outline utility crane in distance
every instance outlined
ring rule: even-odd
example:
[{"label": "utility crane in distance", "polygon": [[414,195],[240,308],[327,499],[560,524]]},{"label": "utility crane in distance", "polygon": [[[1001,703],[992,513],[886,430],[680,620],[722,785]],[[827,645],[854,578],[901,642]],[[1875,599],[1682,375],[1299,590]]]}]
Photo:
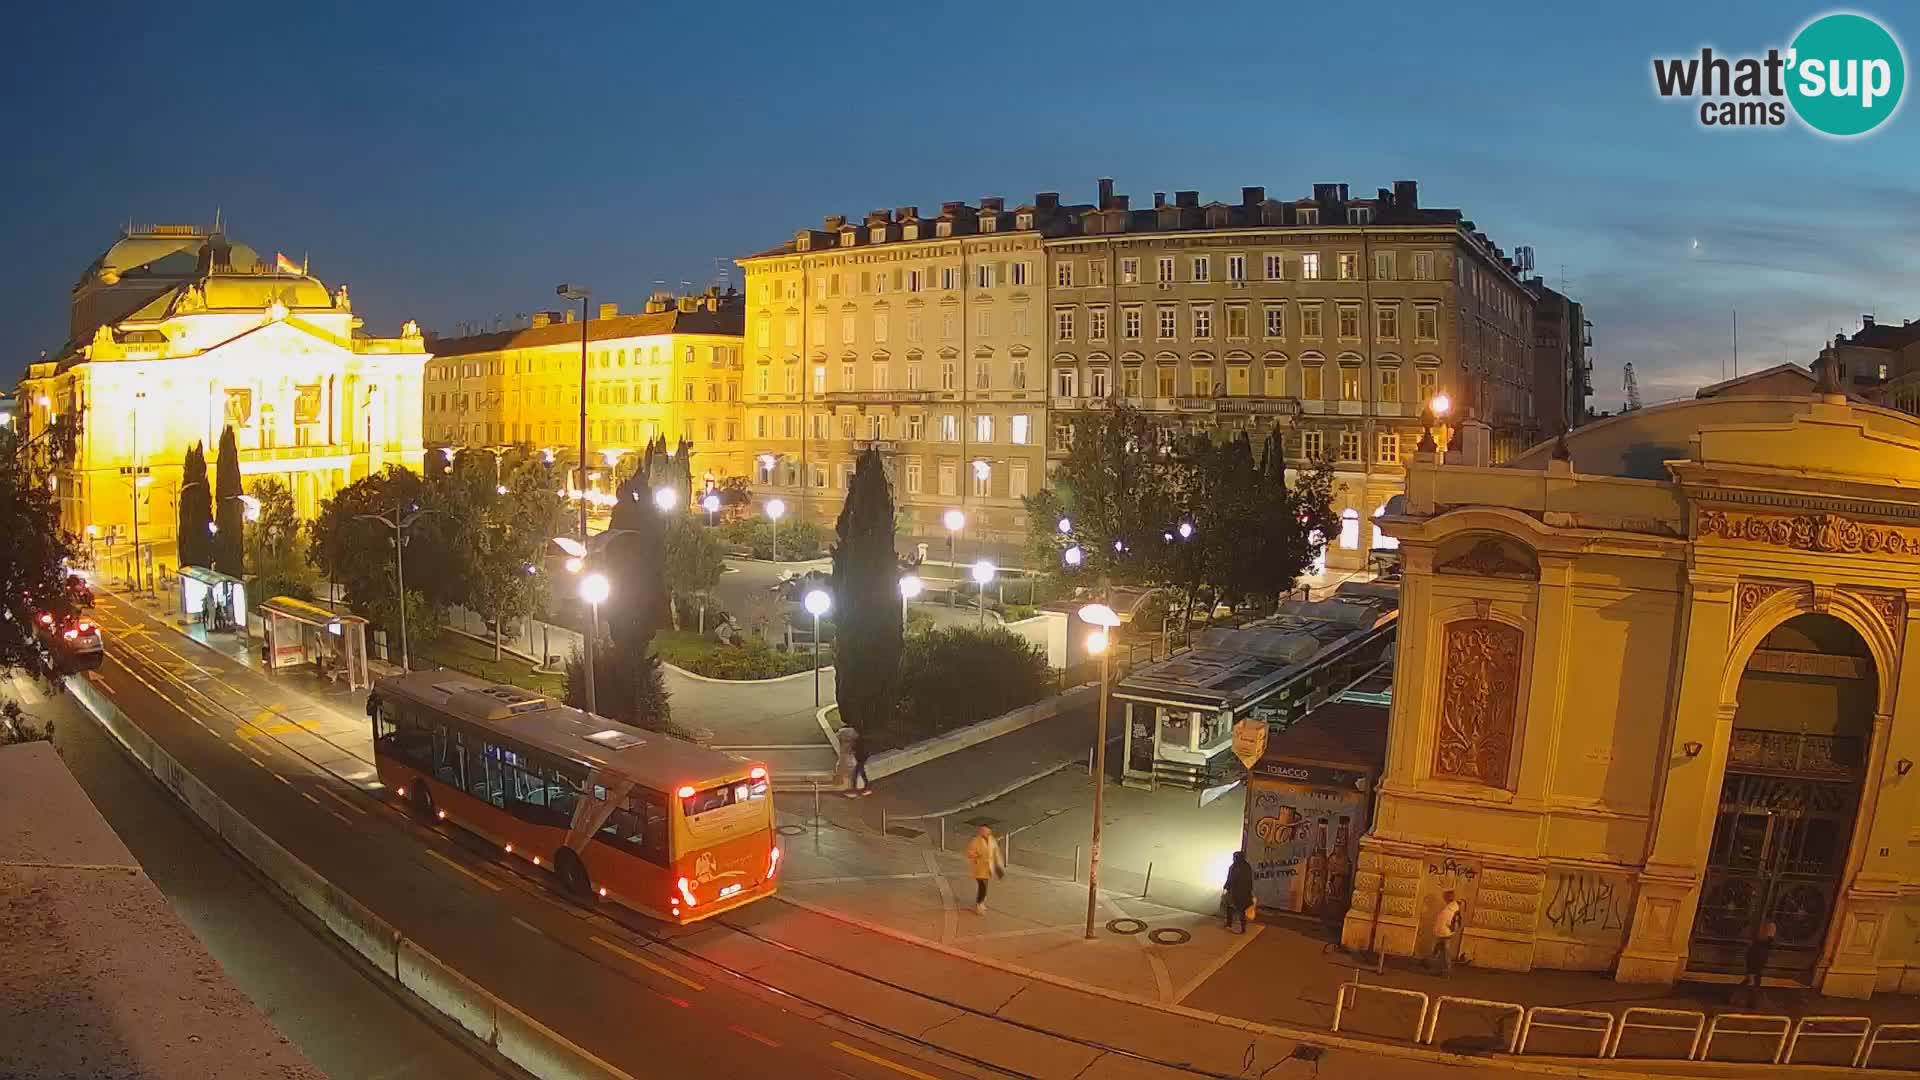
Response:
[{"label": "utility crane in distance", "polygon": [[1624,366],[1624,389],[1626,397],[1623,411],[1633,411],[1642,407],[1642,401],[1634,370],[1633,364],[1630,360]]}]

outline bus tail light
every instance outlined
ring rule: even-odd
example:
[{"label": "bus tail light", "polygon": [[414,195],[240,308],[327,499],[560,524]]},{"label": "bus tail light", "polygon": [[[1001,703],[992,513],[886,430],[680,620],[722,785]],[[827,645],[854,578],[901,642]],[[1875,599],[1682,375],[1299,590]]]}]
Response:
[{"label": "bus tail light", "polygon": [[514,850],[513,845],[510,843],[506,844],[504,849],[506,854],[512,854]]},{"label": "bus tail light", "polygon": [[683,785],[678,789],[677,794],[679,798],[690,798],[696,793],[696,789],[690,785]]},{"label": "bus tail light", "polygon": [[541,857],[535,855],[532,860],[532,861],[535,866],[539,866],[542,865]]},{"label": "bus tail light", "polygon": [[757,781],[766,779],[768,774],[767,769],[763,766],[754,766],[750,771],[750,778]]},{"label": "bus tail light", "polygon": [[67,640],[75,640],[78,636],[78,629],[70,628],[63,632],[63,638]]},{"label": "bus tail light", "polygon": [[782,853],[781,849],[777,845],[770,848],[767,876],[768,879],[772,879],[776,874],[781,859]]},{"label": "bus tail light", "polygon": [[396,792],[401,798],[407,797],[408,793],[406,787],[396,787]]},{"label": "bus tail light", "polygon": [[437,818],[440,820],[447,820],[447,813],[443,810],[437,810]]},{"label": "bus tail light", "polygon": [[683,876],[678,879],[677,886],[682,899],[689,908],[697,906],[697,902],[691,890],[688,878]]},{"label": "bus tail light", "polygon": [[602,898],[606,898],[609,894],[607,888],[602,886],[597,889],[598,895]]}]

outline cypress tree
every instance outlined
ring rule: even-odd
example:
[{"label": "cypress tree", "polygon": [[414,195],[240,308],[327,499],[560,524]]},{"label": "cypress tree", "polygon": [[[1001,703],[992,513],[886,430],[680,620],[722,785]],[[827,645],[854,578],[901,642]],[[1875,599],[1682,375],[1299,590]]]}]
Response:
[{"label": "cypress tree", "polygon": [[178,493],[177,524],[177,560],[179,565],[206,567],[211,563],[211,543],[212,505],[203,445],[197,442],[189,450],[183,463],[181,486]]},{"label": "cypress tree", "polygon": [[900,572],[895,546],[895,510],[892,491],[879,452],[869,449],[860,455],[837,525],[838,540],[832,552],[835,641],[836,692],[843,721],[869,736],[891,724],[899,693],[903,630],[899,585]]},{"label": "cypress tree", "polygon": [[242,499],[243,487],[234,428],[228,426],[223,429],[217,451],[214,494],[214,521],[218,529],[211,538],[211,565],[216,571],[235,577],[244,576],[244,540],[245,506]]}]

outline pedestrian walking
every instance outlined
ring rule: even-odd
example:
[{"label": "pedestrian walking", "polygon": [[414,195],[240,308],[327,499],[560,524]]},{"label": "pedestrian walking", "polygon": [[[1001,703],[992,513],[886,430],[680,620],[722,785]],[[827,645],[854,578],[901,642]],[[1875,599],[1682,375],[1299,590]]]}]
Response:
[{"label": "pedestrian walking", "polygon": [[1747,996],[1747,1007],[1757,1006],[1760,998],[1762,980],[1777,933],[1777,924],[1770,919],[1762,922],[1756,934],[1747,947],[1745,959],[1745,976],[1743,987]]},{"label": "pedestrian walking", "polygon": [[1234,852],[1227,874],[1224,886],[1225,928],[1232,929],[1237,918],[1240,933],[1245,934],[1249,915],[1254,905],[1253,880],[1252,869],[1246,858],[1244,850]]},{"label": "pedestrian walking", "polygon": [[854,763],[847,797],[852,798],[870,795],[873,789],[867,775],[867,765],[870,754],[868,742],[862,733],[857,729],[848,729],[853,731],[851,750],[851,755]]},{"label": "pedestrian walking", "polygon": [[998,842],[988,826],[982,824],[966,849],[966,855],[971,875],[976,885],[975,913],[985,915],[989,882],[994,876],[1005,877],[1005,864]]},{"label": "pedestrian walking", "polygon": [[1451,942],[1460,928],[1462,906],[1454,891],[1449,889],[1442,893],[1443,904],[1436,914],[1432,927],[1435,942],[1430,961],[1430,968],[1442,976],[1449,975],[1452,963]]}]

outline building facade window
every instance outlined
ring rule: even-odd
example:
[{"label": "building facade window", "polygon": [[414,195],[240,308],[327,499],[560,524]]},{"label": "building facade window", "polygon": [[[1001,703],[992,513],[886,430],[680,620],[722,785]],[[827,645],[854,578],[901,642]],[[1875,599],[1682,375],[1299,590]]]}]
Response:
[{"label": "building facade window", "polygon": [[1323,432],[1316,430],[1307,430],[1302,433],[1302,457],[1309,461],[1320,461],[1324,456]]},{"label": "building facade window", "polygon": [[1288,371],[1284,365],[1276,361],[1269,361],[1263,366],[1264,396],[1275,398],[1287,396],[1286,376]]},{"label": "building facade window", "polygon": [[922,471],[923,467],[921,461],[917,459],[910,459],[905,465],[905,489],[908,494],[917,494],[921,493],[923,480]]},{"label": "building facade window", "polygon": [[1339,536],[1339,546],[1344,549],[1358,549],[1360,541],[1360,521],[1358,512],[1351,507],[1341,512],[1341,524]]},{"label": "building facade window", "polygon": [[1230,305],[1226,308],[1227,338],[1235,340],[1245,340],[1249,335],[1249,309],[1243,304],[1238,305]]},{"label": "building facade window", "polygon": [[1156,366],[1156,386],[1157,396],[1161,398],[1171,398],[1177,395],[1177,369],[1172,363],[1162,363]]},{"label": "building facade window", "polygon": [[951,360],[941,361],[940,372],[940,390],[945,391],[952,391],[957,389],[957,371],[956,362]]},{"label": "building facade window", "polygon": [[1073,265],[1065,259],[1056,264],[1055,286],[1060,287],[1072,287],[1074,282]]},{"label": "building facade window", "polygon": [[1282,339],[1285,335],[1285,305],[1278,303],[1269,303],[1264,306],[1264,336],[1269,339]]},{"label": "building facade window", "polygon": [[1027,388],[1026,371],[1026,360],[1017,357],[1010,360],[1009,371],[1009,384],[1012,389],[1023,390]]},{"label": "building facade window", "polygon": [[1211,367],[1203,366],[1194,366],[1191,371],[1192,396],[1204,398],[1213,396],[1215,390],[1214,371]]},{"label": "building facade window", "polygon": [[1123,321],[1122,340],[1135,341],[1141,340],[1142,332],[1142,309],[1136,306],[1131,306],[1122,309]]},{"label": "building facade window", "polygon": [[1166,341],[1171,341],[1175,339],[1177,330],[1177,316],[1176,309],[1170,305],[1160,305],[1157,309],[1157,340]]},{"label": "building facade window", "polygon": [[1191,272],[1191,281],[1198,283],[1203,283],[1211,281],[1211,260],[1209,256],[1199,255],[1191,258],[1190,266]]},{"label": "building facade window", "polygon": [[1098,342],[1103,342],[1107,340],[1107,322],[1108,312],[1105,307],[1094,307],[1089,309],[1089,341]]},{"label": "building facade window", "polygon": [[1399,337],[1399,305],[1387,304],[1378,306],[1375,313],[1376,318],[1375,335],[1378,340],[1387,341],[1397,341]]},{"label": "building facade window", "polygon": [[1089,396],[1103,400],[1107,398],[1110,392],[1109,371],[1104,367],[1094,367],[1089,370]]},{"label": "building facade window", "polygon": [[1226,276],[1228,281],[1237,283],[1246,281],[1246,260],[1244,254],[1235,254],[1227,255],[1226,266]]},{"label": "building facade window", "polygon": [[1302,398],[1311,401],[1323,401],[1325,397],[1323,383],[1323,366],[1317,363],[1304,365],[1302,369]]},{"label": "building facade window", "polygon": [[987,413],[976,414],[975,421],[976,430],[974,434],[976,443],[989,444],[994,441],[994,415]]},{"label": "building facade window", "polygon": [[1088,282],[1091,287],[1104,287],[1107,282],[1107,264],[1101,259],[1095,258],[1088,261]]},{"label": "building facade window", "polygon": [[1362,386],[1361,369],[1356,366],[1343,366],[1340,370],[1340,395],[1342,401],[1355,402],[1362,400]]},{"label": "building facade window", "polygon": [[1372,207],[1348,207],[1348,224],[1362,226],[1370,224],[1372,219]]},{"label": "building facade window", "polygon": [[1269,253],[1264,256],[1264,275],[1266,280],[1277,281],[1284,279],[1284,260],[1283,255],[1276,253]]},{"label": "building facade window", "polygon": [[1301,254],[1301,280],[1318,280],[1320,276],[1320,257],[1318,252],[1306,252]]},{"label": "building facade window", "polygon": [[1395,255],[1391,252],[1375,252],[1374,257],[1374,276],[1376,280],[1393,280],[1395,276]]},{"label": "building facade window", "polygon": [[1348,252],[1343,252],[1337,254],[1336,271],[1337,280],[1355,280],[1358,276],[1357,269],[1359,258],[1358,253]]},{"label": "building facade window", "polygon": [[1400,399],[1399,370],[1395,367],[1380,367],[1379,372],[1379,401],[1386,403],[1397,403]]},{"label": "building facade window", "polygon": [[1191,310],[1192,336],[1194,340],[1211,340],[1213,336],[1213,318],[1214,310],[1212,305],[1194,305]]},{"label": "building facade window", "polygon": [[1438,394],[1437,371],[1430,369],[1421,369],[1416,376],[1416,384],[1419,401],[1423,406]]},{"label": "building facade window", "polygon": [[1435,305],[1420,305],[1415,308],[1416,319],[1415,338],[1420,341],[1432,341],[1437,340],[1438,309]]},{"label": "building facade window", "polygon": [[1157,261],[1157,274],[1156,281],[1163,284],[1176,282],[1175,258],[1171,256],[1162,256]]},{"label": "building facade window", "polygon": [[1121,392],[1124,397],[1131,399],[1138,399],[1141,395],[1141,373],[1139,364],[1123,366],[1121,376]]},{"label": "building facade window", "polygon": [[1360,333],[1360,313],[1358,304],[1339,304],[1338,309],[1338,337],[1344,340],[1358,340]]},{"label": "building facade window", "polygon": [[1070,399],[1078,396],[1078,371],[1071,368],[1060,368],[1055,371],[1055,396]]},{"label": "building facade window", "polygon": [[1067,307],[1055,309],[1055,337],[1057,341],[1068,342],[1074,340],[1074,309]]},{"label": "building facade window", "polygon": [[1010,416],[1009,427],[1009,442],[1015,445],[1028,445],[1030,437],[1030,418],[1027,414],[1021,413]]},{"label": "building facade window", "polygon": [[1340,432],[1339,445],[1339,461],[1356,462],[1361,460],[1361,437],[1359,431],[1352,429],[1345,429]]},{"label": "building facade window", "polygon": [[1303,338],[1310,340],[1319,340],[1322,336],[1322,306],[1318,303],[1308,303],[1300,305],[1300,315]]},{"label": "building facade window", "polygon": [[1394,432],[1379,432],[1377,439],[1377,462],[1384,464],[1399,464],[1399,435]]},{"label": "building facade window", "polygon": [[1012,278],[1012,284],[1016,286],[1026,286],[1029,280],[1030,263],[1023,261],[1016,261],[1011,264]]},{"label": "building facade window", "polygon": [[1413,276],[1415,280],[1434,280],[1434,261],[1432,252],[1416,252],[1413,259]]},{"label": "building facade window", "polygon": [[1139,260],[1135,258],[1124,258],[1120,260],[1119,283],[1125,285],[1131,285],[1139,283]]}]

